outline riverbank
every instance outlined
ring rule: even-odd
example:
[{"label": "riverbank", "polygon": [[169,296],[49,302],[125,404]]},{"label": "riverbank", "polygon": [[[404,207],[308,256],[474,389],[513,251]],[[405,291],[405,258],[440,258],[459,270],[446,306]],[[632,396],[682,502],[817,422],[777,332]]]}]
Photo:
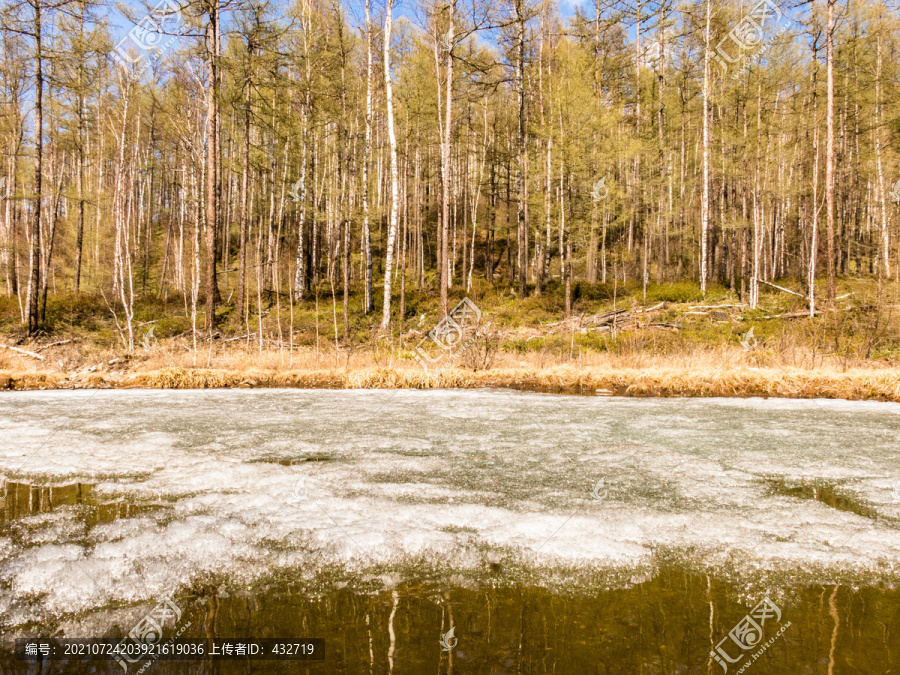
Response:
[{"label": "riverbank", "polygon": [[549,392],[645,397],[744,397],[825,398],[900,402],[900,370],[892,368],[861,368],[842,370],[830,367],[811,369],[783,366],[760,367],[724,361],[719,365],[704,363],[694,367],[657,363],[646,367],[618,366],[613,363],[598,365],[559,364],[541,367],[533,365],[475,370],[459,367],[425,369],[417,365],[308,368],[258,368],[196,367],[130,368],[123,362],[73,371],[57,370],[0,371],[0,390],[21,390],[137,388],[179,389],[221,388],[445,389],[504,388]]},{"label": "riverbank", "polygon": [[[481,311],[474,338],[462,349],[448,350],[429,337],[440,316],[437,298],[424,293],[409,296],[404,319],[382,330],[375,315],[354,318],[346,331],[337,305],[306,300],[291,311],[272,305],[260,320],[237,323],[226,311],[212,337],[188,323],[177,303],[149,302],[136,315],[131,340],[90,296],[55,297],[49,305],[50,328],[33,338],[24,335],[10,299],[0,308],[0,390],[119,388],[188,388],[267,387],[362,389],[512,388],[551,392],[630,396],[833,398],[900,402],[900,304],[871,283],[846,281],[837,307],[811,317],[797,295],[768,292],[759,308],[751,309],[725,288],[712,289],[705,300],[694,287],[670,284],[654,288],[644,301],[638,288],[596,288],[578,298],[568,319],[552,293],[517,301],[496,289],[472,295]],[[427,369],[416,359],[425,354]]]}]

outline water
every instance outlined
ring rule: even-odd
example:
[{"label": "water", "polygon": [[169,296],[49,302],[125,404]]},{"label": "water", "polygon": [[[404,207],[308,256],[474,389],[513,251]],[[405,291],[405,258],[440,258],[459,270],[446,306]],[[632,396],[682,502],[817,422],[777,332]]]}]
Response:
[{"label": "water", "polygon": [[[504,391],[232,391],[116,391],[8,393],[0,401],[0,463],[0,473],[7,482],[0,517],[0,623],[7,669],[26,672],[9,654],[11,637],[50,635],[92,637],[124,635],[162,596],[171,596],[191,623],[182,637],[319,637],[326,640],[326,663],[256,663],[259,672],[390,672],[422,672],[723,672],[708,652],[767,595],[783,614],[764,639],[791,623],[751,669],[758,672],[845,672],[890,672],[898,662],[900,524],[900,404],[827,401],[635,399],[560,396]],[[246,672],[241,664],[158,663],[154,672]],[[459,644],[445,653],[438,640],[452,624]],[[50,672],[90,672],[73,663]]]},{"label": "water", "polygon": [[[181,622],[191,624],[183,637],[227,636],[237,638],[302,638],[314,635],[325,639],[322,663],[254,662],[249,672],[244,662],[157,662],[153,672],[390,673],[692,673],[723,672],[708,656],[710,643],[717,644],[750,610],[735,598],[731,585],[669,568],[642,585],[583,596],[558,594],[530,586],[463,588],[424,583],[403,585],[391,591],[362,594],[342,589],[318,596],[284,586],[276,592],[178,598],[184,612]],[[788,626],[752,667],[752,672],[781,674],[839,673],[893,673],[900,658],[900,594],[896,591],[828,586],[811,586],[791,590],[777,600],[783,611],[781,621],[766,632],[764,641],[776,635],[778,626]],[[45,672],[89,672],[89,665],[101,672],[123,672],[114,662],[52,663]],[[22,662],[7,655],[0,657],[5,672],[28,673]],[[440,639],[453,626],[456,640],[452,649],[444,652]],[[727,640],[723,648],[733,659],[742,652]],[[117,637],[128,626],[113,627]],[[745,655],[734,670],[751,658]]]},{"label": "water", "polygon": [[131,518],[158,509],[165,508],[164,504],[136,504],[121,500],[107,501],[98,498],[94,493],[94,484],[78,482],[71,484],[41,486],[10,481],[6,483],[0,508],[0,523],[41,513],[47,513],[64,506],[81,507],[74,510],[87,528],[121,518]]}]

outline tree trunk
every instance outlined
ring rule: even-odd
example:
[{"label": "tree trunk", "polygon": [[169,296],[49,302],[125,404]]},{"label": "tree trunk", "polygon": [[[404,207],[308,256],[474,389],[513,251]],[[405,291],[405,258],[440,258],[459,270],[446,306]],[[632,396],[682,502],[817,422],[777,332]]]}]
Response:
[{"label": "tree trunk", "polygon": [[[546,5],[541,17],[541,34],[539,50],[540,55],[539,60],[539,105],[542,130],[546,134],[545,149],[545,173],[544,188],[545,234],[544,256],[541,265],[539,278],[541,282],[549,281],[551,257],[551,195],[552,173],[552,122],[549,129],[546,124],[544,100],[544,42],[545,30],[544,25],[546,10]],[[548,85],[551,89],[551,102],[552,100],[552,67],[547,63]],[[549,118],[552,120],[552,110]]]},{"label": "tree trunk", "polygon": [[394,118],[392,80],[390,69],[391,30],[392,20],[393,0],[387,0],[385,11],[384,39],[383,48],[387,126],[390,156],[390,184],[391,194],[390,213],[384,281],[384,295],[381,328],[386,329],[390,322],[392,277],[394,257],[395,241],[397,237],[399,205],[399,184],[397,160],[397,145],[394,124]]},{"label": "tree trunk", "polygon": [[369,167],[371,160],[372,94],[373,80],[372,30],[370,15],[370,0],[365,1],[366,26],[367,72],[365,120],[365,139],[364,158],[362,170],[363,239],[362,248],[365,265],[364,313],[368,314],[374,311],[372,251],[369,216]]},{"label": "tree trunk", "polygon": [[517,49],[515,73],[518,102],[517,161],[517,200],[518,294],[520,299],[524,299],[526,295],[526,274],[528,261],[525,183],[527,179],[526,174],[526,146],[525,142],[526,128],[526,105],[524,75],[525,59],[524,55],[525,43],[525,20],[521,0],[516,5],[518,29]]},{"label": "tree trunk", "polygon": [[705,296],[707,276],[709,205],[709,124],[708,100],[710,89],[709,83],[710,75],[709,61],[710,55],[711,0],[706,1],[706,22],[704,42],[704,60],[702,120],[702,157],[703,155],[700,243],[700,271],[699,271],[701,291]]},{"label": "tree trunk", "polygon": [[881,102],[882,56],[882,40],[880,34],[876,40],[875,106],[874,144],[875,148],[877,191],[881,223],[881,244],[879,273],[883,271],[885,278],[890,278],[891,272],[889,250],[889,234],[882,162],[881,124],[883,124]]},{"label": "tree trunk", "polygon": [[807,281],[808,287],[809,311],[811,317],[815,315],[815,284],[818,243],[818,194],[819,160],[818,109],[817,82],[818,63],[817,56],[817,40],[814,36],[812,45],[813,55],[813,65],[812,88],[813,110],[812,118],[813,128],[813,143],[812,198],[810,206],[811,216],[810,255],[808,269],[808,277]]},{"label": "tree trunk", "polygon": [[[76,100],[78,108],[77,112],[76,141],[76,194],[78,205],[78,210],[76,230],[76,242],[75,257],[73,269],[73,292],[77,295],[80,291],[81,270],[82,264],[84,232],[84,217],[85,205],[83,185],[84,179],[84,61],[80,60],[78,66],[78,93]],[[84,17],[85,3],[81,2],[79,6],[79,35],[82,46],[84,37]]]},{"label": "tree trunk", "polygon": [[440,312],[441,318],[446,317],[449,311],[448,291],[450,282],[449,275],[449,240],[450,196],[450,146],[452,122],[453,70],[454,20],[455,0],[449,4],[449,27],[446,35],[447,45],[446,68],[445,72],[446,82],[445,109],[443,135],[443,140],[441,148],[441,174],[442,186],[440,254],[437,259],[440,267]]},{"label": "tree trunk", "polygon": [[826,153],[825,182],[826,204],[827,270],[827,306],[834,307],[836,290],[835,269],[834,190],[834,83],[833,64],[834,0],[827,0],[827,91],[826,114]]},{"label": "tree trunk", "polygon": [[35,99],[34,144],[35,148],[34,169],[34,196],[31,224],[31,244],[29,256],[29,280],[27,298],[27,327],[29,335],[35,335],[40,328],[38,294],[40,286],[41,244],[42,169],[43,151],[43,69],[41,0],[34,0],[33,7],[34,11],[35,67]]},{"label": "tree trunk", "polygon": [[[246,317],[245,311],[246,299],[246,276],[247,242],[249,227],[248,198],[249,181],[251,114],[251,91],[252,77],[249,70],[252,63],[252,49],[248,46],[248,74],[245,83],[243,153],[241,184],[239,238],[239,254],[238,267],[239,275],[237,293],[237,319],[239,325],[243,324]],[[300,246],[302,247],[302,233]]]},{"label": "tree trunk", "polygon": [[209,22],[207,28],[207,50],[208,72],[207,105],[207,168],[206,223],[206,295],[205,299],[206,321],[206,330],[211,338],[216,325],[215,311],[218,293],[216,274],[216,236],[218,229],[218,200],[219,194],[217,114],[218,103],[217,40],[218,0],[212,0],[212,5],[209,11]]}]

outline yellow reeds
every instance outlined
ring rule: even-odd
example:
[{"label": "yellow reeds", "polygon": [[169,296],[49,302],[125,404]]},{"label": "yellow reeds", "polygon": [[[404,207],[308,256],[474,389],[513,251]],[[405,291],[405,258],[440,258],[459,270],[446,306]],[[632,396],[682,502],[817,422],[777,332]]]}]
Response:
[{"label": "yellow reeds", "polygon": [[497,351],[491,368],[474,370],[457,366],[422,368],[404,348],[389,347],[325,352],[307,348],[255,351],[236,344],[217,344],[205,353],[186,350],[173,343],[127,355],[66,346],[70,351],[54,359],[58,369],[45,362],[18,356],[8,357],[0,365],[0,389],[141,388],[185,389],[231,387],[276,387],[386,389],[407,388],[419,389],[501,387],[572,393],[606,393],[631,396],[758,396],[804,398],[812,397],[900,401],[900,370],[878,361],[860,362],[847,369],[837,359],[819,360],[814,368],[793,365],[810,361],[774,352],[747,352],[736,346],[699,348],[666,354],[639,351],[622,354],[587,351],[572,357],[568,353]]},{"label": "yellow reeds", "polygon": [[890,368],[839,370],[828,367],[809,369],[778,367],[759,368],[740,365],[726,367],[705,363],[692,367],[682,364],[673,367],[656,364],[642,368],[618,367],[611,363],[581,367],[569,364],[537,367],[527,365],[476,371],[455,367],[424,369],[415,364],[403,363],[398,365],[375,367],[275,370],[174,367],[125,373],[91,373],[83,377],[47,372],[0,372],[0,389],[41,389],[106,387],[180,389],[229,387],[272,387],[386,389],[408,388],[414,389],[502,387],[554,392],[589,393],[601,392],[625,396],[762,397],[868,399],[900,402],[900,371]]}]

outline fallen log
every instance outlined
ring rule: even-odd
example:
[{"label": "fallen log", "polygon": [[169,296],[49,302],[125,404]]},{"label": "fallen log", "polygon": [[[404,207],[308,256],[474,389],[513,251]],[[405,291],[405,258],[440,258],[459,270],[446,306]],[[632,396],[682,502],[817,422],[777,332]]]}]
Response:
[{"label": "fallen log", "polygon": [[665,302],[661,302],[656,305],[652,307],[645,309],[639,309],[634,312],[636,313],[648,313],[656,310],[662,308],[665,304]]},{"label": "fallen log", "polygon": [[255,336],[257,332],[254,332],[247,335],[243,335],[222,340],[223,343],[226,343],[241,340],[248,339]]},{"label": "fallen log", "polygon": [[[760,319],[792,318],[799,318],[808,317],[811,315],[807,309],[806,311],[793,312],[776,315],[772,315],[760,317]],[[816,310],[815,314],[820,314],[820,312]]]},{"label": "fallen log", "polygon": [[629,315],[629,310],[623,308],[606,312],[606,313],[586,318],[586,321],[594,325],[602,325],[611,323],[615,320],[618,324],[619,319]]},{"label": "fallen log", "polygon": [[692,309],[700,310],[703,309],[714,309],[734,307],[747,307],[746,303],[738,303],[736,304],[724,304],[708,306],[692,306]]},{"label": "fallen log", "polygon": [[807,299],[807,296],[803,294],[794,291],[760,279],[756,279],[758,283],[762,283],[773,287],[784,292],[795,295],[804,299]]},{"label": "fallen log", "polygon": [[71,343],[75,341],[74,339],[69,339],[65,340],[59,341],[37,347],[35,351],[42,351],[49,348],[66,344]]},{"label": "fallen log", "polygon": [[43,356],[34,352],[26,350],[11,346],[5,345],[0,344],[0,348],[1,348],[16,352],[42,361],[45,360]]}]

